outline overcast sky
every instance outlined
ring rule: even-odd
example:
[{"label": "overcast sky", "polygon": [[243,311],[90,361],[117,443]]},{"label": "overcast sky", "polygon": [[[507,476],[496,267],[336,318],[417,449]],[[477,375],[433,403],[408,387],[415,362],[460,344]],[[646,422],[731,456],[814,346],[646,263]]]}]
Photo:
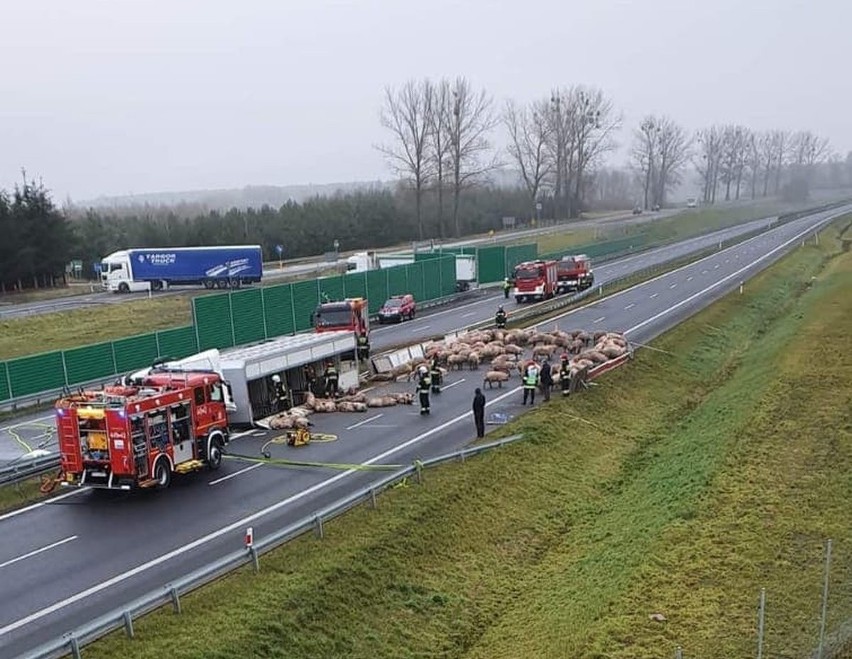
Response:
[{"label": "overcast sky", "polygon": [[475,85],[486,87],[499,103],[509,96],[524,101],[548,95],[551,86],[582,83],[601,86],[623,113],[628,130],[647,112],[666,113],[692,130],[713,122],[740,122],[754,128],[809,128],[829,138],[839,154],[852,149],[852,76],[849,71],[852,0],[570,0],[540,1],[352,0],[29,0],[4,3],[0,28],[0,188],[9,188],[20,178],[20,167],[43,179],[59,200],[118,194],[269,184],[321,183],[389,178],[389,172],[373,145],[385,138],[377,120],[383,87],[414,77],[467,76]]}]

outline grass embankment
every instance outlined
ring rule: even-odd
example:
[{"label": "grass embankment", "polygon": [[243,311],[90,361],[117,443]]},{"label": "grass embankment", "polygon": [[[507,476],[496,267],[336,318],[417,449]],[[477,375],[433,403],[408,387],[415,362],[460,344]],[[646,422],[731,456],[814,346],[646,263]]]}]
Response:
[{"label": "grass embankment", "polygon": [[44,499],[45,495],[40,492],[39,489],[41,482],[39,478],[33,478],[16,484],[0,487],[0,513],[4,512]]},{"label": "grass embankment", "polygon": [[[137,622],[135,641],[115,635],[86,649],[88,657],[478,657],[671,657],[678,643],[688,656],[728,658],[754,653],[758,589],[767,588],[766,651],[773,656],[804,657],[817,639],[824,539],[835,539],[828,629],[852,617],[852,522],[848,507],[852,486],[852,356],[848,329],[852,324],[852,253],[841,251],[837,230],[831,227],[818,245],[802,247],[752,281],[743,295],[731,295],[654,342],[669,354],[643,350],[631,364],[606,376],[599,385],[567,402],[555,399],[499,431],[524,433],[531,439],[467,462],[425,472],[425,485],[396,489],[381,496],[378,512],[362,507],[327,525],[325,540],[304,537],[261,559],[260,575],[244,570],[183,599],[182,617],[165,609]],[[651,613],[663,613],[666,622],[648,620]]]}]

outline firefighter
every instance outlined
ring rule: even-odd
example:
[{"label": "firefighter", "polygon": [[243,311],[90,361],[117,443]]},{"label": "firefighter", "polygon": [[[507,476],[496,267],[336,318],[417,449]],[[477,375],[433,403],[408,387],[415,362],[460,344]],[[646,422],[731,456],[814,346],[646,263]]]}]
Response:
[{"label": "firefighter", "polygon": [[503,285],[504,299],[508,299],[511,289],[511,283],[509,278],[508,277],[504,279]]},{"label": "firefighter", "polygon": [[507,319],[507,315],[502,306],[500,306],[497,311],[495,321],[497,328],[502,329],[506,328]]},{"label": "firefighter", "polygon": [[423,364],[418,371],[418,377],[417,389],[419,396],[419,400],[421,407],[420,415],[431,413],[430,412],[430,401],[429,397],[431,385],[431,381],[428,368]]},{"label": "firefighter", "polygon": [[328,361],[326,365],[325,375],[324,373],[325,381],[325,391],[326,397],[331,398],[336,397],[339,393],[338,381],[339,377],[337,369],[332,361]]},{"label": "firefighter", "polygon": [[539,379],[539,370],[537,364],[534,362],[528,366],[523,377],[523,405],[527,405],[528,397],[531,405],[534,405],[535,391],[538,385]]},{"label": "firefighter", "polygon": [[318,384],[318,380],[315,367],[312,365],[306,365],[304,373],[308,392],[309,391],[316,396],[320,394],[317,384]]},{"label": "firefighter", "polygon": [[274,397],[274,401],[277,411],[283,411],[289,409],[289,397],[285,386],[283,383],[279,374],[274,374],[271,378],[273,386]]},{"label": "firefighter", "polygon": [[365,362],[369,357],[370,350],[368,336],[366,330],[362,329],[359,334],[357,339],[358,351],[358,359]]},{"label": "firefighter", "polygon": [[437,356],[433,356],[430,367],[431,392],[437,394],[441,394],[442,377],[442,373],[438,364],[438,360]]},{"label": "firefighter", "polygon": [[560,374],[560,385],[563,396],[568,396],[570,393],[570,368],[568,354],[563,352],[561,359]]}]

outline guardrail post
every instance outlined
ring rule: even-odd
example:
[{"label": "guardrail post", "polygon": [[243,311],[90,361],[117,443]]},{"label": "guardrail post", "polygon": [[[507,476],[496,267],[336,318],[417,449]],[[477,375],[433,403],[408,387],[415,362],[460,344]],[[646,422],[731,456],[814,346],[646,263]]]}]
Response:
[{"label": "guardrail post", "polygon": [[259,571],[259,559],[257,551],[253,544],[248,549],[252,559],[255,571],[257,574]]},{"label": "guardrail post", "polygon": [[134,638],[134,631],[133,627],[132,616],[128,610],[123,613],[123,618],[125,631],[128,638]]},{"label": "guardrail post", "polygon": [[172,602],[174,610],[176,614],[181,614],[181,607],[179,595],[177,589],[174,587],[170,587],[170,593]]},{"label": "guardrail post", "polygon": [[599,285],[599,289],[598,291],[599,295],[602,295],[602,285]]},{"label": "guardrail post", "polygon": [[74,659],[81,659],[81,654],[79,646],[79,642],[74,634],[72,634],[69,641],[70,645],[71,654]]},{"label": "guardrail post", "polygon": [[321,539],[324,538],[323,519],[319,516],[315,516],[315,528],[316,536]]},{"label": "guardrail post", "polygon": [[369,492],[370,492],[370,505],[372,509],[376,509],[377,507],[377,501],[375,489],[371,488]]},{"label": "guardrail post", "polygon": [[422,462],[419,460],[415,460],[414,464],[417,483],[420,484],[422,483]]},{"label": "guardrail post", "polygon": [[681,646],[677,646],[675,654],[675,659],[683,659],[683,654]]}]

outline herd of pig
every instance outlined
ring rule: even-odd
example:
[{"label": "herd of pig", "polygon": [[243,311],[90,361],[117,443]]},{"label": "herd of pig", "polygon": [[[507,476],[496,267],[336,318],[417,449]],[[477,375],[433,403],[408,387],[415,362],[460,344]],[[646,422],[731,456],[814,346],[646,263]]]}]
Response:
[{"label": "herd of pig", "polygon": [[[431,366],[432,359],[436,358],[443,374],[465,368],[476,370],[487,360],[489,368],[483,379],[483,386],[503,385],[515,371],[522,377],[526,367],[535,361],[561,359],[562,352],[568,355],[571,376],[626,354],[630,348],[623,334],[602,331],[591,333],[580,330],[567,332],[556,329],[549,332],[540,332],[532,328],[507,330],[485,330],[468,332],[451,341],[434,342],[424,346],[424,359],[410,361],[388,372],[374,376],[375,381],[410,380],[421,365]],[[390,393],[370,397],[353,389],[338,399],[317,398],[308,391],[304,403],[272,417],[269,422],[270,428],[277,429],[305,428],[311,425],[307,418],[314,413],[347,412],[365,412],[370,408],[413,404],[414,396],[410,392]],[[559,366],[552,369],[554,385],[559,382]],[[525,357],[529,349],[531,356]]]},{"label": "herd of pig", "polygon": [[[482,384],[491,387],[496,383],[499,387],[516,371],[521,377],[528,365],[535,361],[561,359],[561,353],[567,354],[572,375],[621,356],[629,351],[628,342],[622,334],[602,331],[591,333],[581,330],[567,332],[556,329],[548,332],[540,332],[533,328],[524,329],[472,331],[461,335],[451,342],[434,342],[424,346],[424,359],[410,361],[385,374],[381,374],[377,379],[394,380],[404,377],[413,378],[421,364],[429,365],[434,357],[445,371],[465,369],[476,370],[487,360],[489,370],[485,374]],[[554,383],[559,381],[559,367],[553,369]],[[528,350],[532,355],[527,357]]]}]

